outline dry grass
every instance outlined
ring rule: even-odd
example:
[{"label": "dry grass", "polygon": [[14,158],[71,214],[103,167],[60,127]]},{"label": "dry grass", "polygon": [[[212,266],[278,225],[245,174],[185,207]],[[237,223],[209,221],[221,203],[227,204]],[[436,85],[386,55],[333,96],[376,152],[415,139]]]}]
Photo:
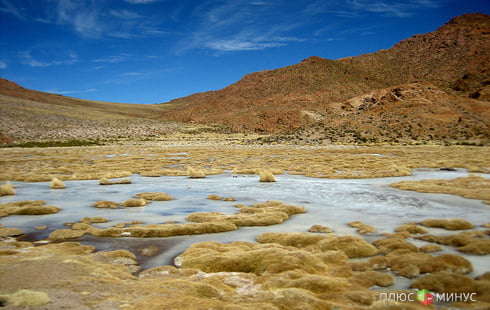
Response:
[{"label": "dry grass", "polygon": [[115,209],[119,208],[118,203],[111,201],[103,200],[105,201],[97,201],[93,203],[93,206],[97,208],[106,208]]},{"label": "dry grass", "polygon": [[[188,175],[186,167],[192,166],[194,170],[208,174],[223,173],[225,169],[241,173],[259,173],[257,167],[265,167],[274,174],[281,174],[286,171],[290,174],[299,174],[311,177],[332,178],[357,178],[382,177],[406,175],[413,168],[463,167],[473,172],[490,172],[489,147],[398,147],[394,146],[350,147],[346,146],[314,147],[268,146],[226,146],[211,143],[207,146],[173,146],[165,142],[129,143],[119,146],[108,146],[49,148],[17,148],[1,149],[0,162],[3,168],[0,172],[0,180],[23,181],[31,182],[50,181],[53,176],[61,180],[95,180],[127,177],[131,175],[153,171],[158,171],[158,175],[170,175],[183,176]],[[489,185],[483,182],[467,180],[473,185],[475,194]]]},{"label": "dry grass", "polygon": [[5,183],[0,185],[0,196],[11,195],[15,195],[15,190],[12,184],[8,181]]},{"label": "dry grass", "polygon": [[146,206],[147,202],[145,199],[141,198],[139,199],[131,198],[122,203],[123,206],[126,207],[141,207]]},{"label": "dry grass", "polygon": [[[200,309],[204,308],[223,309],[309,309],[319,310],[341,308],[352,309],[381,309],[377,300],[379,290],[372,290],[372,286],[389,287],[393,284],[395,275],[411,279],[410,287],[446,293],[476,292],[478,301],[471,304],[478,308],[488,308],[490,277],[488,272],[473,279],[465,275],[473,270],[471,263],[461,256],[453,254],[432,255],[418,252],[416,247],[407,241],[413,227],[407,226],[397,233],[375,242],[380,247],[390,248],[386,255],[358,236],[340,236],[303,233],[267,233],[259,236],[259,243],[237,241],[229,243],[203,242],[193,244],[175,259],[175,266],[161,266],[145,271],[137,277],[131,274],[139,270],[133,254],[125,250],[93,253],[95,247],[82,245],[76,242],[54,243],[35,247],[29,242],[0,241],[0,268],[4,276],[0,286],[5,298],[22,289],[37,290],[40,286],[48,293],[56,291],[57,296],[75,296],[81,283],[91,283],[84,287],[83,306],[93,308],[104,306],[117,300],[114,305],[131,304],[140,309]],[[106,220],[101,218],[85,218],[70,229],[58,230],[49,235],[51,240],[60,241],[88,234],[101,237],[162,237],[186,234],[209,233],[234,230],[238,227],[230,223],[202,223],[135,225],[128,227],[114,227],[103,229],[92,227],[89,223]],[[485,232],[475,230],[459,233],[481,238]],[[398,305],[410,309],[423,309],[416,303]],[[278,203],[256,205],[255,209],[276,206]],[[51,308],[56,308],[62,299],[53,299],[50,304]],[[32,278],[32,271],[43,270],[38,276]],[[13,306],[13,300],[1,299],[9,303],[8,307]],[[369,256],[369,260],[349,259]],[[147,251],[154,254],[158,249],[152,248]],[[96,293],[105,292],[104,299]],[[466,308],[464,303],[457,308]],[[76,299],[70,301],[78,304]]]},{"label": "dry grass", "polygon": [[21,201],[5,203],[0,204],[0,217],[11,215],[40,215],[51,214],[59,212],[61,208],[53,206],[45,206],[46,201],[36,200],[37,201],[29,200]]},{"label": "dry grass", "polygon": [[273,173],[267,170],[262,170],[259,172],[260,178],[260,182],[276,182],[276,180]]},{"label": "dry grass", "polygon": [[426,227],[430,227],[443,228],[449,230],[461,230],[470,229],[474,227],[475,226],[471,223],[465,220],[461,219],[427,219],[423,221],[422,220],[421,224]]},{"label": "dry grass", "polygon": [[190,178],[205,178],[206,176],[206,175],[203,171],[197,170],[191,167],[188,167],[187,171]]},{"label": "dry grass", "polygon": [[235,206],[239,209],[238,214],[228,215],[222,214],[218,212],[211,212],[205,213],[203,212],[193,213],[187,216],[187,220],[200,223],[209,222],[220,222],[231,223],[237,226],[265,226],[279,224],[290,218],[289,216],[306,212],[304,207],[299,207],[282,203],[277,201],[268,201],[270,202],[256,204],[251,207],[240,205]]},{"label": "dry grass", "polygon": [[11,304],[17,307],[27,307],[40,306],[49,303],[51,299],[49,297],[45,292],[28,290],[20,290],[12,294],[6,295],[0,295],[0,298],[7,300],[7,303]]},{"label": "dry grass", "polygon": [[468,198],[485,200],[486,204],[490,204],[490,180],[473,174],[466,177],[462,177],[450,180],[441,180],[433,179],[417,181],[404,181],[391,184],[390,186],[400,189],[431,193],[444,193],[458,195]]},{"label": "dry grass", "polygon": [[101,178],[99,182],[100,185],[106,185],[123,184],[131,184],[131,180],[129,179],[125,179],[114,181],[109,180],[106,178]]},{"label": "dry grass", "polygon": [[66,188],[65,184],[62,181],[55,177],[55,178],[52,179],[50,186],[53,189],[62,189]]},{"label": "dry grass", "polygon": [[145,199],[143,200],[162,201],[169,201],[173,200],[173,197],[171,195],[161,192],[154,192],[148,193],[150,192],[146,192],[144,193],[140,193],[135,195],[135,197]]}]

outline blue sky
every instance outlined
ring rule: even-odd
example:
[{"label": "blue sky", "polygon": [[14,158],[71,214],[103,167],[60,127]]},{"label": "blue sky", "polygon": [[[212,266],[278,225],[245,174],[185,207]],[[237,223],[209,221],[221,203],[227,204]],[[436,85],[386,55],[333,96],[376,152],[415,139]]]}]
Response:
[{"label": "blue sky", "polygon": [[373,52],[389,48],[401,40],[416,34],[433,31],[454,16],[474,12],[490,13],[490,2],[486,0],[297,0],[231,0],[227,1],[209,0],[0,0],[0,77],[15,81],[24,87],[92,100],[134,103],[159,103],[198,92],[220,89],[235,82],[247,73],[292,65],[312,55],[333,59]]}]

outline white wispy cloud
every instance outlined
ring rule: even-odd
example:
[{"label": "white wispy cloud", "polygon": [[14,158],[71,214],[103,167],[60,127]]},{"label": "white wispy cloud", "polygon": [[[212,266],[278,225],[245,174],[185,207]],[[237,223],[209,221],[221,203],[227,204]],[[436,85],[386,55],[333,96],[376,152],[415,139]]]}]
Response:
[{"label": "white wispy cloud", "polygon": [[101,11],[95,2],[91,2],[70,0],[65,0],[61,1],[57,1],[57,23],[71,25],[78,34],[87,37],[100,37],[105,32],[106,28],[100,16]]},{"label": "white wispy cloud", "polygon": [[260,50],[285,46],[294,42],[300,42],[306,40],[289,34],[293,30],[302,24],[294,17],[295,13],[284,10],[289,16],[278,17],[276,13],[277,3],[268,1],[253,1],[238,0],[226,2],[208,2],[195,8],[193,12],[197,19],[194,25],[194,30],[177,44],[177,54],[193,49],[200,48],[209,49],[220,53],[227,52]]},{"label": "white wispy cloud", "polygon": [[133,56],[129,54],[121,53],[123,54],[113,55],[112,55],[100,58],[93,60],[93,62],[98,63],[119,63],[129,61]]},{"label": "white wispy cloud", "polygon": [[8,0],[4,0],[0,2],[0,12],[3,12],[14,16],[19,19],[24,19],[24,17],[20,12],[19,8],[10,1]]},{"label": "white wispy cloud", "polygon": [[136,19],[144,17],[135,12],[129,10],[123,9],[125,10],[111,10],[109,11],[112,16],[122,19]]},{"label": "white wispy cloud", "polygon": [[354,11],[363,12],[367,12],[379,14],[384,16],[399,17],[408,17],[414,15],[418,10],[426,8],[437,8],[441,6],[441,1],[435,0],[420,0],[398,1],[368,0],[348,0],[347,3]]},{"label": "white wispy cloud", "polygon": [[79,62],[78,56],[75,52],[71,51],[67,51],[63,53],[57,55],[57,58],[49,57],[49,59],[39,60],[32,56],[32,52],[29,50],[24,51],[20,51],[18,55],[21,60],[21,64],[27,65],[31,67],[47,67],[61,65],[69,65],[74,64]]},{"label": "white wispy cloud", "polygon": [[8,67],[6,63],[4,61],[0,61],[0,69],[4,69]]},{"label": "white wispy cloud", "polygon": [[205,46],[211,49],[224,52],[235,51],[243,51],[260,50],[268,48],[284,46],[286,45],[285,43],[273,42],[263,42],[265,43],[259,42],[243,41],[235,40],[218,40],[214,41],[206,42]]},{"label": "white wispy cloud", "polygon": [[124,72],[114,76],[114,78],[104,81],[104,83],[108,84],[125,85],[133,83],[137,81],[154,79],[156,78],[160,78],[168,73],[173,72],[179,70],[179,68],[172,68],[164,68],[151,70],[139,71],[134,71]]},{"label": "white wispy cloud", "polygon": [[[83,0],[42,0],[43,5],[33,5],[34,0],[28,2],[7,0],[0,0],[0,12],[12,15],[22,20],[30,21],[34,21],[46,24],[52,24],[71,28],[74,32],[83,37],[93,39],[101,39],[109,37],[126,39],[136,37],[148,37],[161,36],[170,33],[160,29],[161,19],[149,16],[145,16],[132,10],[122,7],[109,7],[109,1]],[[136,4],[146,4],[158,2],[154,0],[129,0],[125,2]]]},{"label": "white wispy cloud", "polygon": [[95,92],[99,90],[92,88],[91,89],[79,90],[64,90],[54,89],[44,90],[44,92],[52,93],[57,94],[64,95],[73,94],[77,94]]}]

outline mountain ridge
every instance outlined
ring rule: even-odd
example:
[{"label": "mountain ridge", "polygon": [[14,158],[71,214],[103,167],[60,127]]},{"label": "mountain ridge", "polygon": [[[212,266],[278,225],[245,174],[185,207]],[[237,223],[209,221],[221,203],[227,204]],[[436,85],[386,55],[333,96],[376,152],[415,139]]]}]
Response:
[{"label": "mountain ridge", "polygon": [[286,67],[247,74],[240,80],[220,90],[196,94],[170,101],[173,107],[164,113],[165,117],[178,121],[201,123],[219,123],[231,131],[277,134],[309,126],[309,119],[304,117],[306,111],[313,111],[323,116],[329,105],[356,97],[368,92],[411,82],[419,82],[433,84],[449,95],[457,95],[466,99],[471,98],[486,101],[490,99],[490,66],[488,56],[490,52],[490,15],[473,13],[455,17],[434,31],[424,34],[418,34],[397,43],[392,48],[368,54],[332,60],[314,56],[305,59],[299,63]]}]

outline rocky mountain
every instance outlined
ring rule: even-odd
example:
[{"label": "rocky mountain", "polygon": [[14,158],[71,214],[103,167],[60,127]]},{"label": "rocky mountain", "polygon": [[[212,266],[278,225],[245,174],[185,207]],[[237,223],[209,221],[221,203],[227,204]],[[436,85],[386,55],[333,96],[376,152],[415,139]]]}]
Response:
[{"label": "rocky mountain", "polygon": [[221,124],[228,131],[282,134],[286,133],[306,139],[305,135],[315,136],[320,141],[338,141],[342,142],[411,140],[415,139],[428,140],[435,139],[487,141],[490,136],[490,119],[487,112],[490,108],[490,15],[475,13],[455,17],[434,32],[416,35],[400,42],[391,48],[373,53],[335,60],[330,60],[314,56],[288,67],[252,73],[224,89],[196,94],[171,101],[171,107],[163,114],[169,119],[185,122]]}]

